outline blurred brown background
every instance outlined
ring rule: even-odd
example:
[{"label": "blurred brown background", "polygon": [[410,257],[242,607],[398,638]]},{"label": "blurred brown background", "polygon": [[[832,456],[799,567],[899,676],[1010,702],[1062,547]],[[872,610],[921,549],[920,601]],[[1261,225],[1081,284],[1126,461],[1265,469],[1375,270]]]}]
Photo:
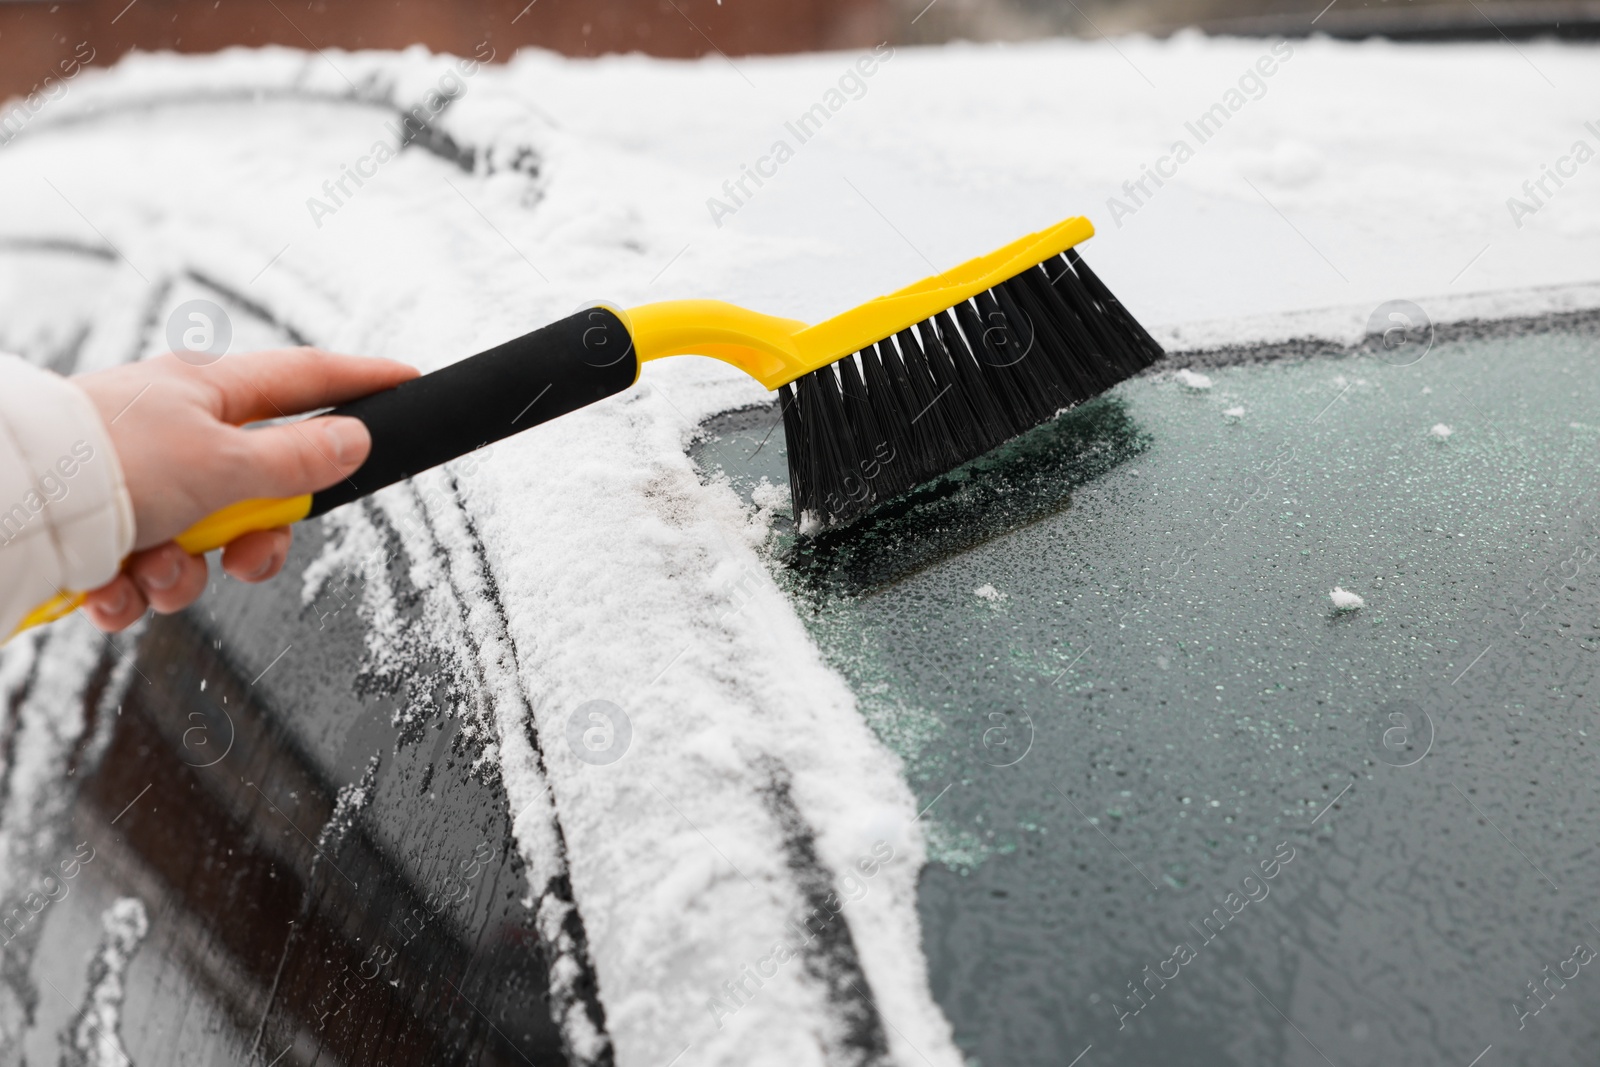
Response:
[{"label": "blurred brown background", "polygon": [[852,47],[887,40],[892,0],[786,0],[755,5],[737,0],[551,0],[311,0],[132,0],[16,0],[0,0],[0,96],[27,93],[82,41],[94,48],[96,66],[110,63],[131,49],[208,52],[234,45],[281,45],[298,48],[395,49],[420,42],[435,50],[467,55],[487,39],[502,58],[521,47],[537,46],[575,55],[636,51],[667,57],[695,57],[719,48],[731,55]]},{"label": "blurred brown background", "polygon": [[[27,94],[75,54],[93,49],[94,65],[108,65],[130,50],[208,52],[234,45],[393,49],[419,42],[437,51],[468,55],[486,39],[502,59],[522,47],[537,46],[575,55],[636,51],[663,57],[697,57],[716,50],[735,55],[855,48],[883,42],[932,43],[954,39],[1020,39],[1065,33],[1089,36],[1138,30],[1162,33],[1192,23],[1223,32],[1304,35],[1327,0],[932,0],[639,0],[139,0],[0,0],[0,99]],[[1337,36],[1366,36],[1374,31],[1401,38],[1496,38],[1540,35],[1593,36],[1600,23],[1600,0],[1339,0],[1313,27]]]}]

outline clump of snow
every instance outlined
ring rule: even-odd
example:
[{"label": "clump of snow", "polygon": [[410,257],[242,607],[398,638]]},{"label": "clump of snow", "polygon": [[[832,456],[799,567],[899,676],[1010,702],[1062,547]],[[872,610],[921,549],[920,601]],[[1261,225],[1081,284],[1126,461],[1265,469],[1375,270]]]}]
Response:
[{"label": "clump of snow", "polygon": [[381,764],[381,755],[375,754],[370,758],[361,778],[356,782],[341,787],[337,792],[333,809],[318,836],[312,871],[313,875],[318,861],[337,851],[373,798],[376,776]]},{"label": "clump of snow", "polygon": [[1441,423],[1433,425],[1429,431],[1430,435],[1435,438],[1441,440],[1448,439],[1454,432],[1451,426]]},{"label": "clump of snow", "polygon": [[1007,598],[1007,594],[998,590],[991,584],[985,584],[973,590],[974,595],[991,603],[997,603]]},{"label": "clump of snow", "polygon": [[86,1067],[127,1067],[132,1063],[123,1045],[120,1029],[128,965],[149,931],[149,921],[144,904],[136,897],[123,897],[115,901],[102,916],[104,937],[89,967],[86,997],[71,1028],[70,1039],[73,1048],[79,1052]]},{"label": "clump of snow", "polygon": [[1189,389],[1197,391],[1209,390],[1214,385],[1210,376],[1185,368],[1177,371],[1174,376],[1180,384]]},{"label": "clump of snow", "polygon": [[1235,421],[1241,419],[1244,415],[1246,409],[1241,405],[1237,405],[1226,409],[1222,412],[1224,418]]},{"label": "clump of snow", "polygon": [[759,508],[776,512],[790,503],[790,493],[787,487],[774,485],[764,476],[752,492],[752,502]]},{"label": "clump of snow", "polygon": [[1352,612],[1360,609],[1365,606],[1364,598],[1355,593],[1336,586],[1329,593],[1336,613]]}]

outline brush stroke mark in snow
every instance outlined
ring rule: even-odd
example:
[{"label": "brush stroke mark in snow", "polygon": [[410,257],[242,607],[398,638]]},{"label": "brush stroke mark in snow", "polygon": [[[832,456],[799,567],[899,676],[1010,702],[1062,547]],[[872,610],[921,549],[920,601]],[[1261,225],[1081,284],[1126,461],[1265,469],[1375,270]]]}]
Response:
[{"label": "brush stroke mark in snow", "polygon": [[[779,761],[767,757],[760,762],[771,778],[763,794],[769,812],[782,831],[784,852],[801,894],[802,915],[828,917],[812,926],[810,917],[801,922],[812,936],[803,942],[799,952],[806,971],[827,990],[835,1032],[823,1035],[828,1062],[868,1067],[886,1061],[889,1052],[888,1039],[848,923],[839,920],[849,897],[818,855],[815,833],[794,800],[789,772]],[[851,884],[859,884],[851,870]]]},{"label": "brush stroke mark in snow", "polygon": [[974,595],[991,603],[997,604],[1000,601],[1006,598],[1006,594],[997,590],[992,584],[985,584],[973,590]]},{"label": "brush stroke mark in snow", "polygon": [[144,904],[137,897],[122,897],[115,901],[102,915],[103,938],[88,968],[88,986],[85,999],[68,1031],[62,1033],[63,1067],[133,1067],[123,1045],[120,1029],[128,966],[148,933],[149,921]]},{"label": "brush stroke mark in snow", "polygon": [[1329,593],[1335,613],[1344,613],[1356,611],[1364,607],[1366,601],[1359,595],[1336,586]]},{"label": "brush stroke mark in snow", "polygon": [[[114,659],[105,639],[79,616],[32,632],[0,648],[0,909],[9,915],[33,888],[34,881],[74,851],[68,834],[74,793],[70,785],[93,772],[109,744],[117,710],[133,674],[131,658]],[[6,966],[0,968],[0,1062],[12,1063],[41,994],[29,979],[44,916],[40,916],[0,949]]]},{"label": "brush stroke mark in snow", "polygon": [[474,752],[469,769],[479,778],[490,781],[499,775],[494,728],[473,672],[455,657],[445,656],[440,664],[434,654],[439,635],[454,633],[450,618],[461,610],[446,597],[421,597],[419,613],[415,589],[438,586],[443,579],[437,559],[412,539],[408,550],[406,534],[412,532],[427,540],[427,522],[406,494],[397,494],[388,510],[370,500],[332,513],[324,521],[330,539],[322,554],[302,574],[302,603],[320,620],[355,605],[364,623],[366,654],[357,668],[355,690],[362,694],[380,694],[397,698],[392,723],[400,732],[401,744],[417,743],[429,723],[442,714],[459,719],[458,755],[464,745]]},{"label": "brush stroke mark in snow", "polygon": [[1175,372],[1174,376],[1181,385],[1189,389],[1197,391],[1209,390],[1213,385],[1212,379],[1206,375],[1187,368],[1183,368]]},{"label": "brush stroke mark in snow", "polygon": [[1223,417],[1231,421],[1237,421],[1243,418],[1246,410],[1243,406],[1235,406],[1224,410],[1222,413]]},{"label": "brush stroke mark in snow", "polygon": [[458,478],[475,470],[469,459],[415,479],[409,487],[384,495],[391,515],[420,515],[427,536],[426,555],[439,563],[436,572],[418,568],[412,575],[427,582],[421,587],[442,625],[435,640],[449,634],[456,661],[472,680],[469,687],[495,731],[495,756],[512,815],[511,829],[528,864],[530,892],[524,903],[531,907],[549,965],[549,994],[553,1018],[561,1031],[569,1061],[574,1065],[610,1065],[615,1056],[587,929],[573,893],[566,840],[549,786],[545,756],[518,673],[517,653],[507,631],[510,624],[506,599],[487,559],[476,521],[461,505]]},{"label": "brush stroke mark in snow", "polygon": [[357,819],[372,801],[377,774],[381,764],[381,755],[376,754],[370,758],[360,780],[340,788],[337,792],[332,812],[319,833],[315,849],[316,854],[307,877],[308,886],[315,880],[318,863],[330,854],[335,853],[354,827]]},{"label": "brush stroke mark in snow", "polygon": [[[515,654],[506,637],[507,615],[497,582],[488,570],[473,519],[460,509],[456,475],[471,471],[473,457],[389,490],[361,506],[338,510],[323,519],[330,533],[322,554],[303,574],[302,600],[318,614],[350,608],[359,612],[370,635],[358,676],[382,691],[409,694],[400,712],[419,734],[439,715],[455,716],[462,724],[460,737],[478,753],[472,764],[473,773],[500,777],[510,802],[513,833],[529,866],[527,898],[548,966],[551,1011],[573,1067],[612,1064],[614,1057],[584,924],[573,895],[564,839],[545,775],[544,759],[516,673]],[[438,708],[428,694],[433,686],[444,689],[446,706]],[[418,673],[423,663],[432,663],[430,674]]]},{"label": "brush stroke mark in snow", "polygon": [[[290,49],[267,49],[236,65],[238,78],[231,78],[226,64],[185,67],[156,60],[147,66],[137,58],[124,66],[124,85],[130,67],[145,67],[137,73],[138,91],[117,93],[103,78],[80,84],[73,95],[85,99],[53,110],[49,120],[28,133],[51,133],[101,122],[110,125],[156,116],[161,113],[231,104],[247,109],[274,104],[298,105],[311,112],[327,109],[364,109],[377,113],[371,130],[393,140],[395,153],[416,147],[468,174],[515,171],[537,181],[543,157],[531,144],[498,142],[492,146],[463,143],[437,120],[467,90],[455,71],[470,77],[467,66],[477,69],[477,60],[463,57],[448,65],[419,48],[403,55],[372,53],[341,58],[340,63],[356,80],[354,84],[335,78],[305,78],[303,55]],[[477,59],[493,59],[493,50],[486,42],[478,46]],[[348,165],[337,168],[348,176]],[[451,90],[447,78],[460,88]]]},{"label": "brush stroke mark in snow", "polygon": [[1434,438],[1441,441],[1448,439],[1454,432],[1451,426],[1441,423],[1437,423],[1429,430],[1429,434]]}]

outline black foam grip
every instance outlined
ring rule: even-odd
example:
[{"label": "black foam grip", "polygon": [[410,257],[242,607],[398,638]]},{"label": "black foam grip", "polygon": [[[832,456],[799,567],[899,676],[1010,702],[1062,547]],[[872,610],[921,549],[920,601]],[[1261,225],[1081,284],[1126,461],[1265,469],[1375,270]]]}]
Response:
[{"label": "black foam grip", "polygon": [[319,515],[473,450],[617,393],[637,380],[638,364],[631,337],[622,320],[605,308],[590,308],[541,329],[393,388],[344,405],[326,414],[359,417],[372,433],[372,452],[362,467],[347,479],[314,495],[310,516]]}]

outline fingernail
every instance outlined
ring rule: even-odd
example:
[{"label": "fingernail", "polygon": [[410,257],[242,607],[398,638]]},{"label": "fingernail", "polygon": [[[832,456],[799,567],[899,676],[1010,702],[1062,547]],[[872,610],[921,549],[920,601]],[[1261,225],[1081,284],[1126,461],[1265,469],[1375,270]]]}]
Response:
[{"label": "fingernail", "polygon": [[368,435],[366,428],[359,420],[349,417],[339,417],[327,420],[324,425],[324,436],[335,464],[342,468],[354,466],[367,445]]},{"label": "fingernail", "polygon": [[268,557],[264,563],[252,571],[248,573],[247,578],[252,579],[261,578],[271,572],[278,562],[278,556],[275,554]]},{"label": "fingernail", "polygon": [[123,612],[128,602],[128,591],[126,585],[119,583],[113,598],[101,604],[100,609],[104,614],[115,616]]},{"label": "fingernail", "polygon": [[159,591],[168,589],[176,584],[182,574],[182,562],[175,553],[169,552],[163,554],[161,567],[145,575],[145,582],[151,588]]}]

